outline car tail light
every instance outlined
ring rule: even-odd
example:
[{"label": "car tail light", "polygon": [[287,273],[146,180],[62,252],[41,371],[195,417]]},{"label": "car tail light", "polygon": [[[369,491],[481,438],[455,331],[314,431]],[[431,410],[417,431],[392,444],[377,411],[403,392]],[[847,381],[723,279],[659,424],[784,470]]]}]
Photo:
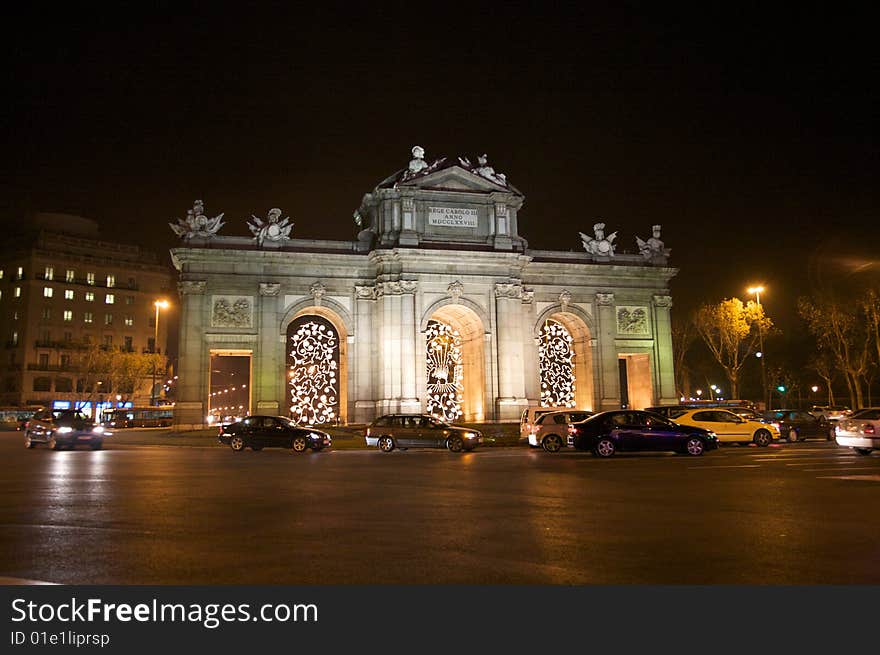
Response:
[{"label": "car tail light", "polygon": [[574,425],[569,424],[568,427],[568,432],[570,435],[574,435],[578,432]]},{"label": "car tail light", "polygon": [[871,435],[875,434],[875,428],[873,424],[866,424],[864,427],[864,433],[867,434],[871,434]]}]

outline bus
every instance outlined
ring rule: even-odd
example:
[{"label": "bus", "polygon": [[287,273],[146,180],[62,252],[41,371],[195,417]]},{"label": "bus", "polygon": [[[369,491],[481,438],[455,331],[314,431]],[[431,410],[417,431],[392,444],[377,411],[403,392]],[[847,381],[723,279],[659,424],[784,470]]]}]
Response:
[{"label": "bus", "polygon": [[156,427],[170,427],[173,420],[173,406],[148,406],[146,407],[116,408],[109,408],[104,410],[102,416],[102,425],[109,428]]}]

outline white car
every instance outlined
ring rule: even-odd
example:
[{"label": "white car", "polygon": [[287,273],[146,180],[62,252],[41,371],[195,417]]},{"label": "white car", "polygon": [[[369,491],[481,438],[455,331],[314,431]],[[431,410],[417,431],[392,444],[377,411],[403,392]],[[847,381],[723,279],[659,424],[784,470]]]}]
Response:
[{"label": "white car", "polygon": [[880,449],[880,408],[875,407],[858,410],[850,416],[839,420],[835,430],[835,439],[839,445],[853,448],[855,452],[861,455],[869,455],[874,449]]},{"label": "white car", "polygon": [[837,405],[821,406],[813,405],[809,413],[817,417],[826,421],[831,421],[840,420],[848,417],[853,413],[847,406]]}]

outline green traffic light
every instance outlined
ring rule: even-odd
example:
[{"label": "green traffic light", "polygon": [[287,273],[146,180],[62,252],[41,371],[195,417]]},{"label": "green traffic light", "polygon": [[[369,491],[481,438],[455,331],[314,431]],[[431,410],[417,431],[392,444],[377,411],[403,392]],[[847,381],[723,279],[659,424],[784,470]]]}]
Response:
[{"label": "green traffic light", "polygon": [[777,387],[777,390],[780,392],[785,392],[785,387],[781,385]]}]

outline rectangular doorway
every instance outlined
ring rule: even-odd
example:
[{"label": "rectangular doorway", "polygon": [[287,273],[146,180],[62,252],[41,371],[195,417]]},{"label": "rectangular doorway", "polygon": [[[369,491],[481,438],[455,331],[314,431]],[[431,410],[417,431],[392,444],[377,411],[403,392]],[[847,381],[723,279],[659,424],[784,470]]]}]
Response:
[{"label": "rectangular doorway", "polygon": [[621,407],[630,409],[642,409],[654,405],[654,398],[651,368],[649,354],[619,354],[620,389]]},{"label": "rectangular doorway", "polygon": [[251,400],[252,352],[248,350],[210,350],[208,411],[209,424],[233,422],[251,414]]}]

